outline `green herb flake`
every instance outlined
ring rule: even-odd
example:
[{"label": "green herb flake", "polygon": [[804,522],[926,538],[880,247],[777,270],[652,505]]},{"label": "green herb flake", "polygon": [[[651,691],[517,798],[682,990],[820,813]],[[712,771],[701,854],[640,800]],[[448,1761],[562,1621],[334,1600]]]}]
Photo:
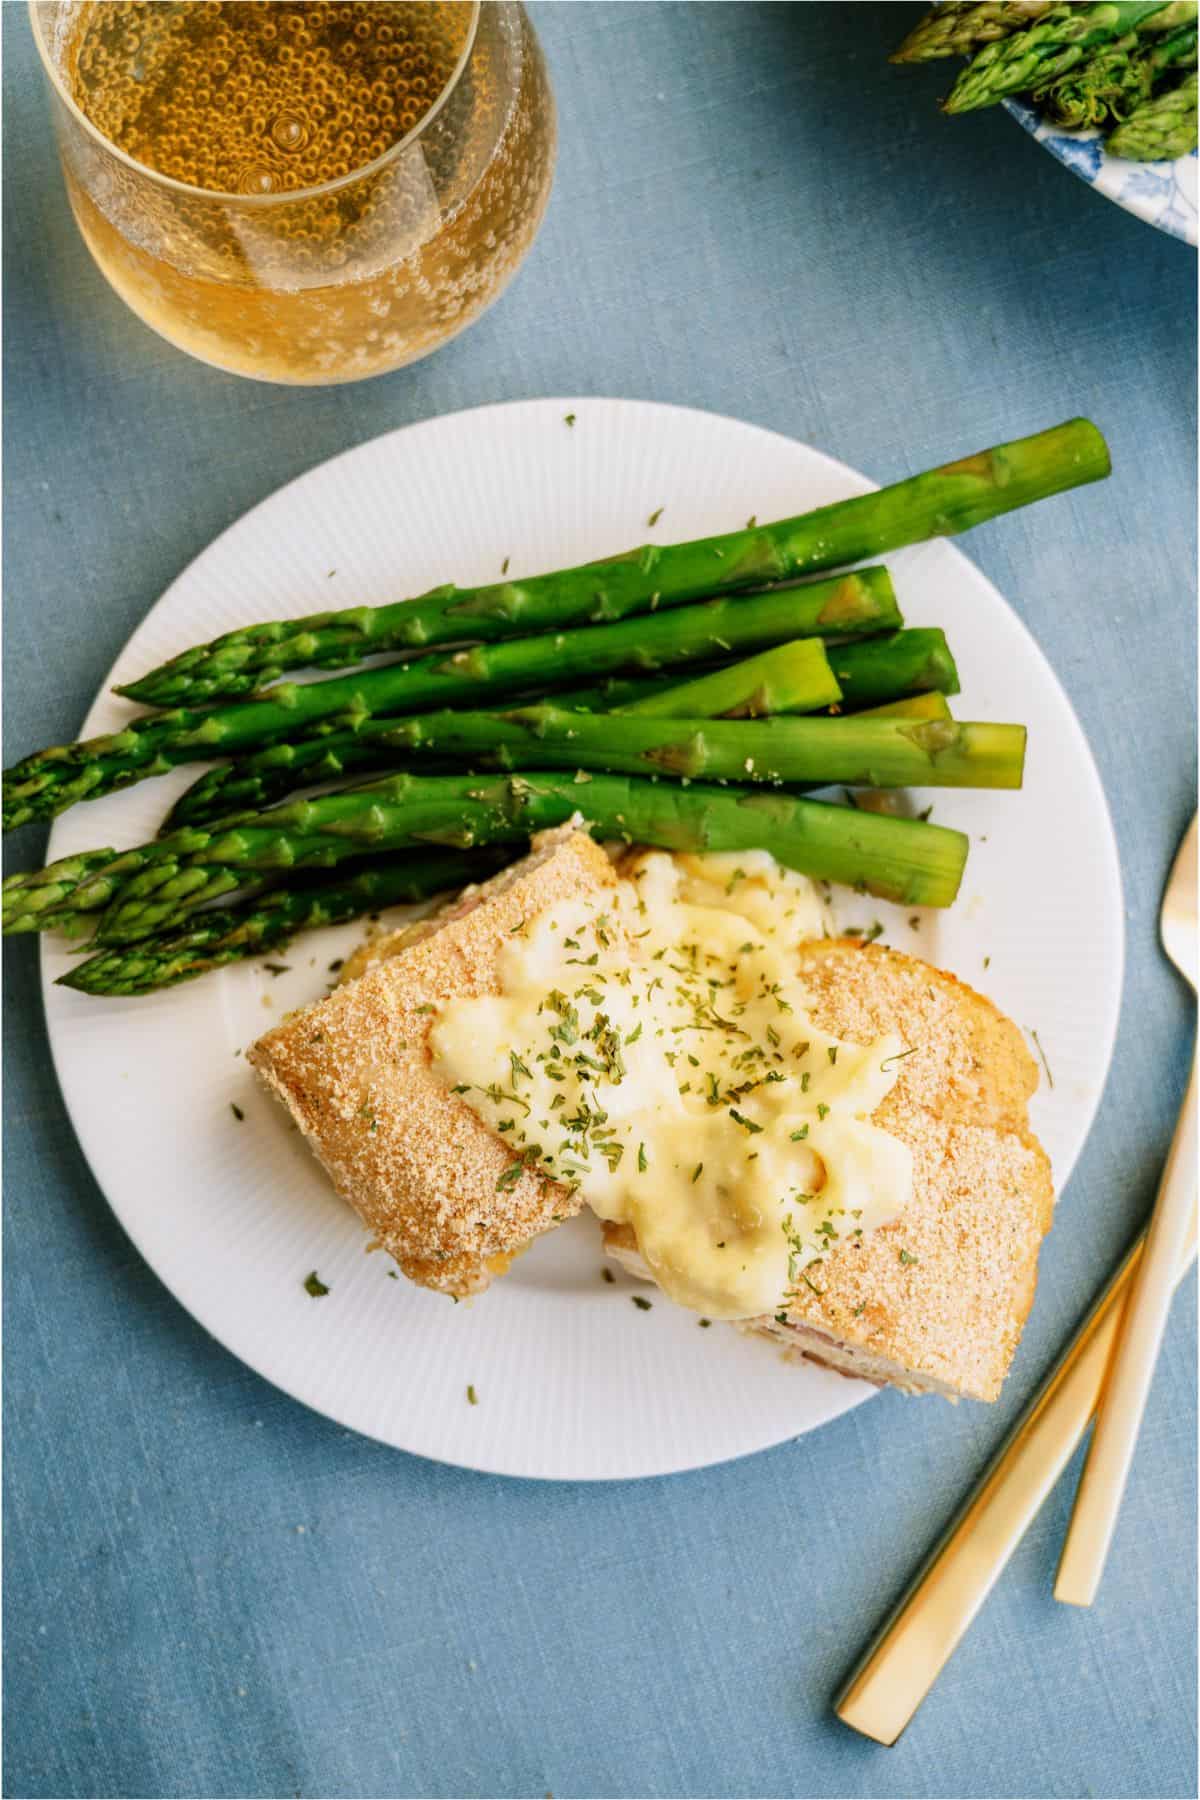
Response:
[{"label": "green herb flake", "polygon": [[474,1384],[468,1384],[466,1388],[466,1398],[469,1405],[474,1406],[478,1405],[478,1397]]},{"label": "green herb flake", "polygon": [[743,1115],[732,1107],[728,1110],[732,1119],[750,1134],[762,1133],[763,1127]]},{"label": "green herb flake", "polygon": [[519,1179],[525,1168],[524,1161],[518,1160],[503,1171],[497,1180],[495,1186],[497,1192],[505,1191],[513,1187]]},{"label": "green herb flake", "polygon": [[796,1142],[805,1140],[809,1134],[809,1126],[806,1122],[797,1130],[791,1133],[791,1141]]},{"label": "green herb flake", "polygon": [[304,1281],[303,1285],[306,1292],[312,1297],[324,1297],[332,1290],[320,1280],[317,1272],[313,1269]]},{"label": "green herb flake", "polygon": [[341,970],[344,965],[344,959],[338,958],[329,963],[328,968],[330,973],[336,973]]},{"label": "green herb flake", "polygon": [[824,1103],[818,1103],[817,1110],[819,1120],[823,1121],[828,1116],[830,1109],[828,1105]]},{"label": "green herb flake", "polygon": [[699,1162],[695,1167],[691,1175],[691,1184],[694,1185],[698,1180],[703,1170],[703,1162]]},{"label": "green herb flake", "polygon": [[639,1172],[646,1172],[648,1168],[648,1163],[645,1151],[644,1143],[639,1143],[637,1155],[637,1167]]},{"label": "green herb flake", "polygon": [[649,1311],[652,1307],[652,1302],[640,1295],[631,1296],[633,1305],[641,1311]]},{"label": "green herb flake", "polygon": [[234,1102],[230,1102],[230,1109],[236,1121],[240,1123],[245,1120],[245,1114],[242,1108]]},{"label": "green herb flake", "polygon": [[601,1269],[601,1279],[607,1284],[613,1284],[615,1281],[615,1277],[611,1269],[606,1267]]},{"label": "green herb flake", "polygon": [[573,411],[564,416],[564,422],[569,428],[575,425],[577,416]]},{"label": "green herb flake", "polygon": [[899,1261],[904,1266],[914,1266],[919,1263],[919,1259],[902,1247],[899,1251]]},{"label": "green herb flake", "polygon": [[664,510],[664,506],[658,506],[649,516],[647,522],[648,527],[652,528],[656,526],[662,515]]},{"label": "green herb flake", "polygon": [[506,556],[503,561],[501,568],[501,575],[504,576],[508,574],[510,563],[510,557]]},{"label": "green herb flake", "polygon": [[290,971],[291,965],[287,965],[273,962],[264,962],[263,968],[269,972],[275,977]]}]

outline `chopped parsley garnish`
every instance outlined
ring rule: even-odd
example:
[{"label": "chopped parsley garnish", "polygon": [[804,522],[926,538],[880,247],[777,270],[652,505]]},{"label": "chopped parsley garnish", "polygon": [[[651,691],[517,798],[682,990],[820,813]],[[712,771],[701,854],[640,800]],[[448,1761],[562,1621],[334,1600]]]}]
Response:
[{"label": "chopped parsley garnish", "polygon": [[649,516],[647,522],[648,527],[654,527],[658,522],[661,517],[664,510],[664,506],[658,506]]},{"label": "chopped parsley garnish", "polygon": [[899,1260],[902,1265],[907,1266],[913,1266],[918,1264],[919,1259],[902,1247],[899,1251]]},{"label": "chopped parsley garnish", "polygon": [[651,1310],[652,1304],[649,1300],[640,1295],[631,1296],[633,1305],[640,1310],[645,1311]]},{"label": "chopped parsley garnish", "polygon": [[818,1103],[817,1110],[819,1120],[823,1121],[827,1117],[830,1110],[829,1106],[824,1103]]},{"label": "chopped parsley garnish", "polygon": [[466,1398],[469,1405],[474,1406],[478,1404],[478,1398],[476,1390],[473,1384],[468,1384],[466,1388]]},{"label": "chopped parsley garnish", "polygon": [[306,1278],[303,1285],[307,1293],[313,1297],[322,1297],[328,1295],[330,1288],[320,1280],[317,1273],[314,1269]]},{"label": "chopped parsley garnish", "polygon": [[243,1109],[237,1104],[231,1101],[230,1105],[231,1111],[236,1121],[240,1123],[244,1121],[245,1115]]}]

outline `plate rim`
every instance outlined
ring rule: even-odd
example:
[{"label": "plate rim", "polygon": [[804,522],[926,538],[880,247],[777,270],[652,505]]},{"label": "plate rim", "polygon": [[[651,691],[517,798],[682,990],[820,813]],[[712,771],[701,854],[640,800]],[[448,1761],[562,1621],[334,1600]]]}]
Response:
[{"label": "plate rim", "polygon": [[[286,1375],[265,1367],[261,1356],[252,1360],[206,1315],[192,1306],[143,1247],[141,1236],[102,1181],[89,1150],[90,1129],[80,1124],[88,1116],[73,1105],[60,1055],[61,1028],[53,1030],[50,1011],[54,986],[49,970],[51,944],[44,934],[39,940],[39,969],[43,1014],[52,1062],[67,1115],[94,1182],[132,1246],[173,1299],[227,1354],[294,1401],[340,1427],[407,1454],[474,1473],[519,1480],[589,1482],[647,1480],[717,1467],[774,1449],[833,1422],[884,1391],[852,1379],[845,1381],[844,1403],[821,1418],[754,1446],[634,1472],[531,1470],[397,1443],[394,1438],[354,1422],[301,1392]],[[599,394],[543,395],[489,403],[414,420],[346,447],[295,475],[235,517],[184,565],[130,632],[85,712],[79,735],[92,729],[90,722],[111,698],[114,678],[134,642],[216,547],[254,515],[338,463],[375,450],[381,443],[432,427],[447,426],[485,415],[579,408],[591,404],[640,411],[669,412],[750,432],[811,454],[866,493],[881,485],[848,463],[801,439],[745,419],[677,402]],[[1103,1075],[1091,1098],[1072,1159],[1064,1174],[1054,1173],[1056,1205],[1076,1169],[1109,1085],[1124,994],[1127,938],[1119,846],[1105,788],[1087,736],[1069,695],[1029,626],[986,573],[949,537],[938,541],[966,564],[1019,631],[1030,653],[1041,663],[1059,694],[1095,798],[1114,885],[1113,944],[1116,979],[1111,985],[1104,1023]],[[46,859],[51,861],[60,821],[54,820],[47,840]]]},{"label": "plate rim", "polygon": [[[1116,171],[1151,168],[1176,171],[1183,165],[1197,162],[1197,150],[1161,164],[1141,164],[1112,156],[1103,147],[1103,134],[1093,128],[1072,131],[1052,126],[1028,103],[1011,96],[1001,101],[1004,108],[1021,126],[1023,130],[1075,176],[1108,200],[1163,234],[1196,248],[1200,239],[1200,217],[1194,204],[1181,230],[1164,220],[1164,209],[1155,210],[1148,197],[1129,191],[1126,182]],[[1098,142],[1102,145],[1096,172],[1092,175],[1064,152],[1062,145]]]}]

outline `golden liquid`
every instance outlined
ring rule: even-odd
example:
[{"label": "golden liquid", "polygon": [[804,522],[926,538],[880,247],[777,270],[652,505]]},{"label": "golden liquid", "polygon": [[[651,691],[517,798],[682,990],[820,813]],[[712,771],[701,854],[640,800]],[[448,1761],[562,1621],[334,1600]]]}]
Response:
[{"label": "golden liquid", "polygon": [[[548,196],[554,153],[553,105],[537,45],[519,7],[484,5],[466,67],[438,107],[471,36],[472,8],[461,0],[337,4],[276,0],[89,0],[72,10],[60,67],[79,110],[143,169],[131,168],[95,144],[65,115],[59,119],[68,189],[85,241],[113,286],[144,320],[185,350],[229,370],[281,382],[328,382],[379,373],[427,353],[468,324],[503,288],[533,239]],[[385,154],[428,115],[426,128],[389,158]],[[145,167],[189,185],[181,190],[154,181]]]},{"label": "golden liquid", "polygon": [[73,99],[104,135],[135,159],[180,181],[216,192],[267,193],[318,185],[371,163],[417,124],[449,80],[466,43],[472,11],[465,3],[396,4],[383,0],[348,5],[296,0],[275,6],[244,0],[209,6],[204,0],[87,0],[79,9],[66,54]]}]

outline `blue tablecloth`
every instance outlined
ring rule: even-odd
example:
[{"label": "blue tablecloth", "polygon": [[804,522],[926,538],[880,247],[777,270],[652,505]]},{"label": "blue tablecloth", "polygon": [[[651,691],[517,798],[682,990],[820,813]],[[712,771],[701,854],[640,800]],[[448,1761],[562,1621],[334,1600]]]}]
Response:
[{"label": "blue tablecloth", "polygon": [[[1184,1795],[1194,1794],[1195,1393],[1193,1285],[1177,1301],[1111,1563],[1090,1613],[1057,1607],[1049,1591],[1073,1484],[1064,1480],[900,1747],[874,1747],[831,1717],[829,1695],[1070,1330],[1148,1204],[1181,1094],[1192,1016],[1154,937],[1159,888],[1194,801],[1195,256],[1091,193],[998,112],[947,123],[936,112],[940,72],[889,69],[883,57],[912,9],[857,5],[537,5],[562,115],[556,195],[536,250],[508,295],[462,339],[421,366],[366,385],[310,392],[239,382],[186,359],[134,320],[91,264],[68,215],[23,7],[5,6],[6,757],[71,735],[124,638],[179,568],[247,507],[320,459],[399,424],[497,399],[575,392],[662,398],[737,415],[811,441],[882,480],[1082,411],[1099,421],[1114,448],[1114,480],[975,532],[966,545],[1030,624],[1071,692],[1098,758],[1120,836],[1130,952],[1120,1038],[1105,1105],[1045,1251],[1039,1301],[1002,1404],[954,1408],[887,1395],[806,1440],[709,1472],[639,1484],[576,1487],[484,1478],[395,1453],[299,1408],[219,1350],[167,1295],[116,1226],[73,1140],[47,1054],[32,943],[6,945],[6,1793],[13,1796]],[[41,846],[31,832],[13,848],[10,867],[30,864]]]}]

